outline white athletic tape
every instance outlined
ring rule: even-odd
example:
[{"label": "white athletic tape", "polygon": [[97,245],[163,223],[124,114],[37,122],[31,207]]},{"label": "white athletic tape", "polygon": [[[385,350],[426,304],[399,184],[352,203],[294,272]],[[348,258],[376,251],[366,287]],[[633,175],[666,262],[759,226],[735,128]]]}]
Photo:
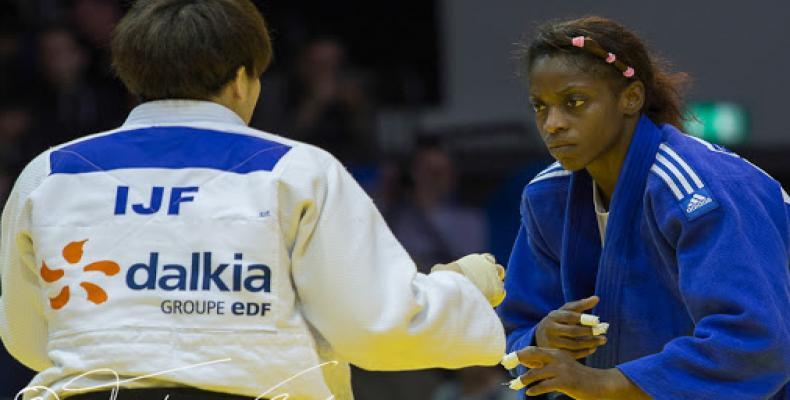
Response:
[{"label": "white athletic tape", "polygon": [[525,387],[527,385],[525,385],[521,382],[520,378],[516,378],[512,380],[511,379],[509,386],[510,389],[515,390],[519,390]]},{"label": "white athletic tape", "polygon": [[608,331],[609,325],[608,323],[600,323],[592,328],[592,332],[594,336],[596,336],[604,334]]},{"label": "white athletic tape", "polygon": [[500,363],[508,370],[516,368],[520,363],[516,352],[512,352],[510,353],[505,355]]},{"label": "white athletic tape", "polygon": [[580,320],[581,325],[588,326],[592,327],[598,325],[600,322],[599,317],[595,315],[587,314],[582,314]]}]

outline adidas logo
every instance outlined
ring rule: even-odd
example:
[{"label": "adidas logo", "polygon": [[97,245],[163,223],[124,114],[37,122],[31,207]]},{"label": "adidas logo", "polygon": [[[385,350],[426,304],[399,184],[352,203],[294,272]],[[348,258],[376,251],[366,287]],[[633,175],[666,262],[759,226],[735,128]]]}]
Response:
[{"label": "adidas logo", "polygon": [[712,202],[711,198],[698,194],[694,194],[688,204],[686,211],[687,213],[691,213],[708,204]]}]

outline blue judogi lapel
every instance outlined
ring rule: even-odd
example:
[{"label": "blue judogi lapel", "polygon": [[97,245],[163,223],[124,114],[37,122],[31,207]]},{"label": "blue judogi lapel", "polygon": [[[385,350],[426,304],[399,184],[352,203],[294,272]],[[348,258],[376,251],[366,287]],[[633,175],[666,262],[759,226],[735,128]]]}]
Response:
[{"label": "blue judogi lapel", "polygon": [[[646,117],[642,115],[635,131],[619,175],[616,188],[610,203],[610,211],[606,232],[606,241],[602,250],[592,198],[592,180],[586,170],[576,171],[571,178],[563,237],[563,246],[561,255],[563,292],[566,301],[578,300],[594,293],[600,297],[600,303],[592,312],[600,316],[602,321],[619,321],[620,293],[632,246],[631,241],[639,238],[629,228],[636,222],[643,211],[642,202],[648,173],[654,161],[662,136],[658,127]],[[598,367],[614,367],[617,359],[617,346],[603,346],[587,359],[587,365]],[[618,326],[614,324],[607,335],[611,343],[620,343]]]}]

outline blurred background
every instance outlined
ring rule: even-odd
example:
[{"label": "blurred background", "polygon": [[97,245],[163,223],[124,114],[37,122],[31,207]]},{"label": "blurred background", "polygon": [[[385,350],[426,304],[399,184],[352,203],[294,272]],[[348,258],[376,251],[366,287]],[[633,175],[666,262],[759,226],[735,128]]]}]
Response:
[{"label": "blurred background", "polygon": [[[449,261],[470,252],[489,251],[505,264],[519,224],[518,208],[521,190],[531,177],[550,162],[537,135],[513,53],[514,43],[528,36],[536,24],[555,18],[566,19],[592,14],[614,18],[636,30],[658,54],[673,62],[675,69],[689,72],[695,80],[687,96],[690,119],[686,131],[732,148],[790,187],[790,139],[784,119],[788,102],[784,92],[790,85],[790,52],[786,51],[790,34],[790,3],[778,0],[749,3],[722,0],[641,2],[605,0],[551,2],[533,0],[433,0],[386,2],[256,0],[271,29],[275,45],[275,61],[262,80],[262,93],[251,126],[323,147],[340,159],[374,199],[395,233],[424,272],[434,263]],[[14,180],[25,164],[44,149],[74,138],[119,126],[136,103],[110,71],[108,43],[113,28],[131,3],[117,0],[0,0],[0,204],[4,202]],[[493,400],[516,398],[499,384],[507,379],[498,368],[472,368],[459,371],[433,370],[386,374],[354,370],[356,399]],[[18,365],[0,348],[0,398],[11,397],[30,380],[31,372]]]}]

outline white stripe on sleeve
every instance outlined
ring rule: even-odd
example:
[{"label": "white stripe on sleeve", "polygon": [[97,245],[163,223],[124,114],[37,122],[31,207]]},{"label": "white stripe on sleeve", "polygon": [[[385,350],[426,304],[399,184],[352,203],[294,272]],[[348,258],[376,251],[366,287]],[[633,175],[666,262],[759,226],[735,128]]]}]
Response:
[{"label": "white stripe on sleeve", "polygon": [[544,180],[545,180],[557,177],[567,176],[572,174],[572,171],[561,170],[559,171],[558,171],[547,173],[543,175],[540,175],[534,178],[530,183],[531,184]]},{"label": "white stripe on sleeve", "polygon": [[684,160],[673,150],[668,146],[663,143],[659,145],[659,148],[665,152],[679,164],[686,172],[691,178],[694,182],[697,187],[700,188],[704,187],[704,183],[700,179],[698,176]]},{"label": "white stripe on sleeve", "polygon": [[651,171],[657,174],[670,188],[674,194],[677,200],[681,200],[684,196],[678,187],[669,175],[659,167],[655,164],[651,167]]},{"label": "white stripe on sleeve", "polygon": [[694,191],[688,181],[682,173],[672,163],[659,153],[657,153],[656,157],[657,161],[663,165],[676,177],[683,187],[687,194],[690,194]]},{"label": "white stripe on sleeve", "polygon": [[542,176],[557,170],[562,170],[562,168],[559,162],[554,162],[548,167],[542,171],[537,174],[536,176]]}]

